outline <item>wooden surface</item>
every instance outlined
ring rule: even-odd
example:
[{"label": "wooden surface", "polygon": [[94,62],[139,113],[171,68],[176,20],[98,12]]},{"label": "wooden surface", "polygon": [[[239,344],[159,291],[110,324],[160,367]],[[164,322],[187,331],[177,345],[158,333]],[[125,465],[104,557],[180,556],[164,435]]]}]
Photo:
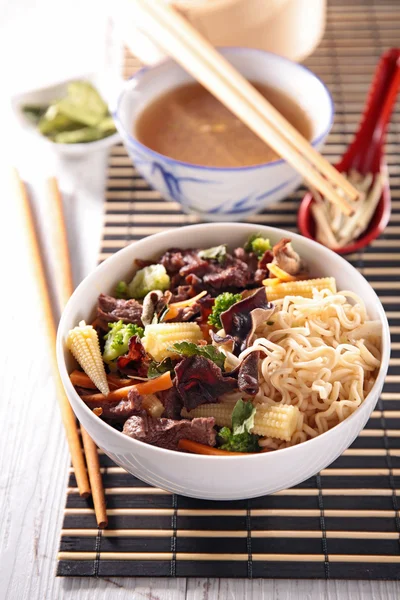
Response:
[{"label": "wooden surface", "polygon": [[[42,322],[38,319],[40,302],[29,266],[17,207],[11,203],[7,177],[7,162],[17,164],[25,178],[34,185],[35,197],[43,225],[46,220],[43,208],[45,204],[45,178],[54,174],[58,176],[64,196],[76,284],[96,263],[102,220],[105,156],[91,156],[80,162],[59,160],[17,138],[13,129],[5,130],[8,123],[4,123],[0,144],[0,254],[1,268],[0,421],[0,600],[61,600],[66,598],[76,600],[102,599],[123,600],[232,600],[245,598],[249,600],[296,600],[300,599],[357,600],[395,600],[400,597],[400,582],[343,581],[235,580],[98,579],[55,579],[56,558],[65,497],[69,457],[56,398]],[[17,20],[1,22],[0,40],[3,57],[12,37],[17,40]],[[39,62],[27,61],[26,57],[20,61],[29,75]],[[52,4],[47,0],[40,0],[35,5],[35,11],[42,7],[43,15]],[[6,4],[15,17],[17,8],[24,4],[23,0],[13,4],[8,0]],[[51,244],[47,238],[47,256],[52,257]],[[35,25],[35,41],[33,49],[40,39]],[[2,152],[1,145],[5,140],[8,147]],[[35,23],[41,19],[35,13]]]}]

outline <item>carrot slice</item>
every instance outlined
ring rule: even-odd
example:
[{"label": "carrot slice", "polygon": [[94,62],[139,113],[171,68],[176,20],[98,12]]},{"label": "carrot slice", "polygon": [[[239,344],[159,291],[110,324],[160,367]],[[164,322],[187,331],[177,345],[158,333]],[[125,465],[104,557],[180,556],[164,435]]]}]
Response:
[{"label": "carrot slice", "polygon": [[277,265],[272,263],[268,263],[267,266],[268,270],[277,278],[282,281],[287,282],[295,281],[297,280],[296,276],[294,276],[288,273],[282,269]]},{"label": "carrot slice", "polygon": [[168,307],[168,311],[164,317],[162,321],[167,321],[172,319],[179,315],[179,309],[190,306],[203,297],[208,293],[204,290],[197,295],[193,297],[186,300],[170,304]]},{"label": "carrot slice", "polygon": [[274,286],[275,286],[281,283],[281,280],[275,277],[273,278],[268,278],[263,280],[262,283],[265,286],[269,286],[267,287]]},{"label": "carrot slice", "polygon": [[147,381],[142,383],[137,384],[134,386],[139,394],[150,394],[155,393],[159,391],[164,391],[174,386],[172,381],[171,374],[168,370],[168,372],[164,373],[158,377]]},{"label": "carrot slice", "polygon": [[[204,455],[225,456],[236,456],[251,455],[258,454],[258,452],[253,453],[237,452],[232,452],[213,447],[203,444],[186,439],[181,439],[178,443],[178,448],[187,452]],[[261,452],[265,452],[267,450],[261,450]]]},{"label": "carrot slice", "polygon": [[126,398],[131,390],[135,389],[138,393],[143,395],[150,394],[160,391],[166,390],[172,387],[173,384],[170,372],[167,372],[158,377],[145,382],[134,385],[131,385],[117,389],[111,392],[106,397],[102,394],[84,395],[84,402],[94,402],[105,401],[114,402]]},{"label": "carrot slice", "polygon": [[[84,373],[80,371],[76,370],[70,374],[70,380],[74,386],[82,387],[88,389],[97,389],[95,385],[89,377]],[[107,380],[109,384],[110,389],[120,388],[131,384],[132,383],[130,379],[122,379],[114,375],[108,375]]]}]

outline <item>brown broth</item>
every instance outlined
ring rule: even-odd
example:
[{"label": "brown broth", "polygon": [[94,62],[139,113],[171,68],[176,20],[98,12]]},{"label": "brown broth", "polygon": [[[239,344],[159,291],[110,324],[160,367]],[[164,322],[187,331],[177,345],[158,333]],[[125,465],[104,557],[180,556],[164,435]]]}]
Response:
[{"label": "brown broth", "polygon": [[[244,124],[201,85],[197,83],[190,83],[173,89],[158,97],[141,112],[134,126],[134,134],[141,143],[159,153],[178,160],[199,165],[215,167],[240,167],[256,165],[276,160],[280,157]],[[278,90],[263,84],[252,82],[262,95],[309,141],[312,136],[312,125],[309,118],[301,107],[290,97]]]}]

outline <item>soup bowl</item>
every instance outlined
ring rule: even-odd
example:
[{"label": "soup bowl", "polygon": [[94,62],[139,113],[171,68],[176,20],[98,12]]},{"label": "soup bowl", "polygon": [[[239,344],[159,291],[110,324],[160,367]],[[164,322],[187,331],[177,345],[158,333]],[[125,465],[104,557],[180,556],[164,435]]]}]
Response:
[{"label": "soup bowl", "polygon": [[[116,125],[129,155],[139,171],[152,187],[159,191],[165,199],[178,202],[185,213],[197,213],[206,221],[236,221],[255,213],[284,198],[300,185],[301,177],[286,161],[282,159],[255,166],[232,168],[206,167],[173,159],[154,151],[140,142],[135,135],[135,124],[144,108],[161,95],[174,88],[195,81],[177,64],[170,59],[151,67],[145,67],[126,82],[114,108],[113,114]],[[303,110],[310,120],[312,131],[312,146],[320,150],[332,126],[334,111],[332,99],[325,85],[307,68],[272,53],[248,48],[224,48],[219,50],[233,66],[249,80],[253,80],[277,89],[294,100]]]},{"label": "soup bowl", "polygon": [[[71,297],[62,315],[57,336],[57,358],[62,381],[69,400],[76,415],[95,442],[115,463],[145,482],[172,492],[203,499],[222,500],[244,499],[272,493],[296,485],[314,475],[333,461],[351,444],[366,423],[380,395],[388,367],[390,350],[390,337],[388,323],[382,306],[373,289],[358,271],[340,256],[311,240],[283,230],[251,224],[223,223],[195,225],[174,229],[154,235],[128,246],[105,261],[82,282]],[[131,272],[134,259],[157,259],[168,247],[210,247],[226,242],[231,249],[242,244],[249,235],[258,231],[275,241],[283,237],[292,237],[294,247],[308,263],[313,276],[335,276],[339,289],[353,290],[362,298],[372,319],[379,319],[382,324],[382,355],[381,364],[374,386],[364,401],[354,413],[341,423],[322,435],[295,446],[266,453],[230,457],[194,455],[155,447],[129,437],[106,424],[87,407],[72,385],[68,374],[77,367],[65,344],[68,333],[83,318],[89,323],[94,317],[98,294],[112,292],[118,281],[125,278]]]}]

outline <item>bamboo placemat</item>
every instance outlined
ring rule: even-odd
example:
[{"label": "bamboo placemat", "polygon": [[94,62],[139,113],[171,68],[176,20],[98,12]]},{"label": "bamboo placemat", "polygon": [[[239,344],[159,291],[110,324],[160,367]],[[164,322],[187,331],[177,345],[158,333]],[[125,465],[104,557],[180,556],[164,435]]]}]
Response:
[{"label": "bamboo placemat", "polygon": [[[236,502],[201,501],[171,494],[144,484],[101,455],[110,527],[103,532],[97,530],[92,508],[78,495],[74,475],[71,470],[59,555],[58,574],[64,576],[160,576],[400,579],[400,190],[400,110],[394,115],[388,138],[387,151],[394,211],[384,235],[367,249],[348,258],[369,280],[380,296],[390,321],[392,340],[392,356],[383,394],[369,422],[351,448],[328,468],[295,488],[253,500]],[[336,105],[335,122],[324,154],[334,163],[341,155],[355,130],[376,62],[385,49],[399,43],[400,6],[397,0],[354,2],[330,1],[326,34],[317,51],[305,63],[329,85]],[[132,165],[122,146],[112,148],[108,166],[104,229],[100,260],[133,241],[167,228],[197,222],[196,217],[184,215],[177,204],[163,201],[158,193],[150,189]],[[257,223],[269,223],[295,232],[297,207],[304,190],[299,190],[288,199],[251,220]],[[126,54],[125,76],[129,76],[138,66],[138,61]]]}]

